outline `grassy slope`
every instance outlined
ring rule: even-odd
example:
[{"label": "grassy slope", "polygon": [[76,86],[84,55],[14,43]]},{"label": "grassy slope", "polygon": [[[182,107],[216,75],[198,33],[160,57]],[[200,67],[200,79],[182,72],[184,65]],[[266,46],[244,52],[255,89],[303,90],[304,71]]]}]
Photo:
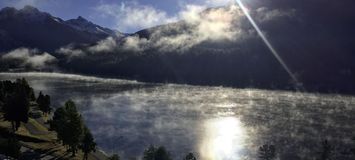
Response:
[{"label": "grassy slope", "polygon": [[[65,147],[61,145],[61,144],[57,142],[56,133],[54,132],[48,131],[46,127],[39,123],[35,120],[34,119],[30,119],[28,123],[30,123],[35,127],[37,131],[42,132],[46,132],[46,134],[40,135],[35,135],[31,134],[27,128],[22,124],[18,131],[16,133],[22,145],[26,147],[30,148],[40,153],[51,155],[57,158],[63,159],[67,159],[82,160],[83,154],[84,153],[80,152],[75,156],[77,157],[71,157],[71,153],[67,153]],[[10,127],[10,123],[2,120],[0,120],[0,130],[1,130],[0,134],[6,134],[7,130],[12,127]],[[88,156],[90,160],[96,160],[97,158],[92,155],[92,154]],[[106,159],[105,155],[100,154],[99,159]]]}]

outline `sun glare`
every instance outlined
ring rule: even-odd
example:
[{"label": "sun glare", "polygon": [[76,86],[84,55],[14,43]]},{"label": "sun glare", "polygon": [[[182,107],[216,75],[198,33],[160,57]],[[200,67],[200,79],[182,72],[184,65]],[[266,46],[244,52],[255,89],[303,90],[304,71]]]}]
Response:
[{"label": "sun glare", "polygon": [[206,127],[207,131],[201,146],[201,153],[204,153],[202,159],[213,160],[236,160],[241,159],[240,153],[241,153],[243,147],[243,143],[245,136],[243,126],[239,119],[232,117],[222,117],[224,118],[219,118],[211,120],[206,123]]}]

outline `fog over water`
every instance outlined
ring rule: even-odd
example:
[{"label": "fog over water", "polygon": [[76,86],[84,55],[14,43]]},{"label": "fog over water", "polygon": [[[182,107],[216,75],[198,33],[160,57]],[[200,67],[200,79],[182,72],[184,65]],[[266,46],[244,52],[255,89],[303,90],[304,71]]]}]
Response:
[{"label": "fog over water", "polygon": [[180,159],[189,152],[195,152],[201,160],[221,160],[256,159],[258,147],[264,144],[275,144],[280,159],[313,159],[321,150],[321,142],[327,138],[332,144],[350,145],[351,139],[355,134],[355,97],[349,96],[313,94],[308,94],[280,91],[273,91],[250,89],[240,89],[167,84],[148,84],[132,81],[91,77],[56,73],[0,73],[1,80],[25,77],[36,92],[42,91],[51,96],[54,108],[62,105],[68,98],[75,101],[86,123],[93,133],[100,148],[108,153],[118,153],[123,157],[139,157],[150,144],[165,146],[175,159]]}]

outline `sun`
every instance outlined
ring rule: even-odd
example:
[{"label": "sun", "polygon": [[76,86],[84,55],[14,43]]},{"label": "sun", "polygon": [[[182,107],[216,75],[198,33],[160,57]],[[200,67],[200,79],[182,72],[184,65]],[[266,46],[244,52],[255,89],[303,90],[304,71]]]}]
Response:
[{"label": "sun", "polygon": [[212,160],[227,160],[231,159],[236,160],[240,159],[240,153],[242,150],[244,144],[244,140],[246,135],[242,124],[238,118],[232,117],[222,117],[224,118],[219,118],[206,122],[206,135],[201,145],[200,151],[203,159]]}]

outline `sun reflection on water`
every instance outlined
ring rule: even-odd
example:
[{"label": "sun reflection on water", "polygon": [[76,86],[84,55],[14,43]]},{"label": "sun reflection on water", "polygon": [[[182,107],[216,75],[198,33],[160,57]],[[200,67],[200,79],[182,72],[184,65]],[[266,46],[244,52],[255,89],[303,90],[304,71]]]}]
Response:
[{"label": "sun reflection on water", "polygon": [[243,125],[238,118],[232,117],[222,117],[217,119],[208,120],[205,124],[206,130],[206,134],[204,137],[200,147],[201,159],[212,160],[235,160],[242,159],[242,152],[246,135],[244,130]]}]

